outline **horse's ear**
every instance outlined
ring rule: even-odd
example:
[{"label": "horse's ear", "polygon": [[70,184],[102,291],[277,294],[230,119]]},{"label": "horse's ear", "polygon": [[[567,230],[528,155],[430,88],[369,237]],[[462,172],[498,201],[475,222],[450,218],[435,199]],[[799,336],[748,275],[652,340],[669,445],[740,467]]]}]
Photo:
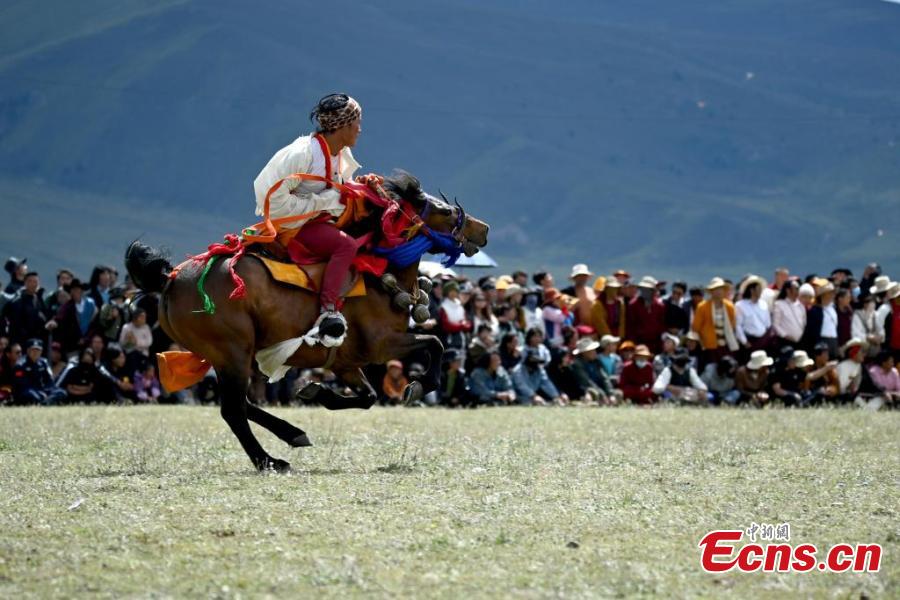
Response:
[{"label": "horse's ear", "polygon": [[392,175],[386,178],[384,186],[386,190],[393,193],[401,199],[406,201],[414,205],[420,205],[424,203],[426,199],[422,191],[420,182],[416,177],[409,173],[401,170],[396,170]]}]

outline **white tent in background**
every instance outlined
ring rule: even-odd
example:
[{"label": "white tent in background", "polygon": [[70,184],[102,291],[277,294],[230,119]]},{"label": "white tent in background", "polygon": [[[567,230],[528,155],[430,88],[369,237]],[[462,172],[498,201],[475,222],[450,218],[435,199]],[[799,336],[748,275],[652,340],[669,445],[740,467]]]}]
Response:
[{"label": "white tent in background", "polygon": [[463,256],[460,257],[455,264],[456,267],[465,268],[493,268],[498,266],[498,263],[483,251],[480,251],[471,257]]},{"label": "white tent in background", "polygon": [[451,277],[456,277],[456,273],[452,269],[444,267],[444,266],[437,262],[429,261],[420,261],[419,266],[419,273],[431,279],[445,275]]}]

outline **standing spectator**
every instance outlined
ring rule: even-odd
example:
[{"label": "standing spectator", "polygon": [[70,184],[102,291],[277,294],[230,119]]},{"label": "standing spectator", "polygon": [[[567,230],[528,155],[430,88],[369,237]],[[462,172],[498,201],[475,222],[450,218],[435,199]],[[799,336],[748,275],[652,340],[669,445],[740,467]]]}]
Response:
[{"label": "standing spectator", "polygon": [[60,308],[55,320],[59,325],[58,337],[64,354],[68,356],[76,352],[88,334],[92,327],[98,311],[93,299],[84,294],[83,284],[77,279],[73,279],[67,290],[70,296],[70,300]]},{"label": "standing spectator", "polygon": [[666,311],[665,316],[666,328],[668,332],[679,336],[684,334],[689,329],[690,317],[689,311],[685,306],[685,298],[687,291],[687,284],[684,282],[677,281],[673,283],[671,293],[664,303]]},{"label": "standing spectator", "polygon": [[620,391],[615,389],[611,378],[599,357],[597,350],[601,347],[601,343],[588,338],[579,339],[574,352],[573,370],[579,387],[579,395],[582,399],[589,398],[593,401],[605,405],[615,405],[621,401],[622,395]]},{"label": "standing spectator", "polygon": [[807,313],[805,307],[799,302],[800,284],[795,280],[788,280],[782,287],[774,304],[772,320],[774,333],[776,337],[774,349],[779,350],[783,347],[789,345],[794,346],[799,344],[803,335],[806,324]]},{"label": "standing spectator", "polygon": [[768,403],[769,397],[767,390],[769,386],[769,367],[775,362],[763,350],[753,351],[748,363],[737,370],[735,378],[735,386],[741,394],[741,400],[757,407],[762,407]]},{"label": "standing spectator", "polygon": [[512,277],[513,283],[524,289],[528,287],[528,275],[525,271],[518,270],[512,273]]},{"label": "standing spectator", "polygon": [[706,385],[711,396],[711,402],[717,405],[723,402],[732,406],[736,405],[740,400],[741,392],[736,389],[735,378],[738,366],[737,362],[733,357],[725,355],[716,363],[709,363],[705,368],[701,377]]},{"label": "standing spectator", "polygon": [[482,357],[479,367],[474,370],[471,376],[470,383],[471,391],[478,403],[484,405],[507,405],[515,403],[516,397],[512,382],[508,374],[501,364],[499,352],[491,352]]},{"label": "standing spectator", "polygon": [[815,288],[809,283],[805,283],[800,286],[798,300],[807,312],[811,309],[815,302],[816,292]]},{"label": "standing spectator", "polygon": [[544,329],[548,342],[553,345],[557,346],[563,344],[562,331],[563,326],[571,323],[571,317],[565,304],[564,298],[556,288],[545,289],[542,307],[542,314],[544,322]]},{"label": "standing spectator", "polygon": [[850,290],[845,288],[841,288],[836,291],[834,303],[837,319],[837,345],[843,345],[852,338],[852,324],[854,311],[851,306],[852,298]]},{"label": "standing spectator", "polygon": [[740,301],[735,305],[736,319],[735,331],[738,340],[748,357],[755,350],[768,350],[771,340],[771,316],[767,304],[761,300],[761,294],[766,285],[763,279],[755,275],[751,275],[743,281],[739,289]]},{"label": "standing spectator", "polygon": [[439,312],[442,331],[445,335],[444,343],[446,348],[455,348],[464,352],[466,347],[466,333],[472,331],[472,323],[467,319],[465,310],[459,297],[459,284],[454,281],[449,281],[443,284],[443,299],[441,303]]},{"label": "standing spectator", "polygon": [[545,333],[545,327],[542,308],[541,309],[542,292],[538,290],[529,290],[524,294],[522,308],[523,326],[524,330],[535,328],[539,329]]},{"label": "standing spectator", "polygon": [[15,298],[3,306],[2,316],[7,325],[9,338],[11,342],[23,343],[32,338],[46,340],[47,329],[53,329],[56,325],[55,321],[49,320],[49,315],[43,300],[38,293],[40,282],[38,274],[34,272],[28,272],[24,277],[22,285]]},{"label": "standing spectator", "polygon": [[594,289],[588,285],[588,280],[595,275],[589,269],[586,264],[577,264],[572,267],[570,278],[573,282],[573,286],[564,290],[564,293],[575,298],[574,313],[574,321],[576,325],[586,324],[587,325],[592,325],[592,308],[596,300],[596,294]]},{"label": "standing spectator", "polygon": [[706,354],[706,362],[717,362],[722,356],[735,352],[740,348],[734,330],[736,322],[734,305],[725,298],[727,286],[722,278],[714,277],[706,288],[711,298],[700,303],[695,312],[692,328],[697,332],[701,339],[701,344]]},{"label": "standing spectator", "polygon": [[880,306],[883,302],[886,294],[895,284],[888,276],[880,275],[875,279],[873,284],[868,289],[869,294],[875,298],[876,304]]},{"label": "standing spectator", "polygon": [[446,406],[453,407],[457,407],[462,406],[467,403],[468,392],[466,388],[466,374],[462,367],[462,355],[458,350],[450,349],[444,353],[444,362],[446,366],[442,371],[440,386],[440,403]]},{"label": "standing spectator", "polygon": [[694,368],[690,366],[690,358],[685,350],[681,349],[673,357],[670,365],[663,370],[655,380],[652,389],[653,393],[662,398],[685,404],[707,404],[707,387]]},{"label": "standing spectator", "polygon": [[854,312],[851,330],[851,338],[855,338],[863,340],[867,343],[868,349],[867,354],[869,358],[873,358],[880,353],[883,340],[883,328],[879,328],[877,320],[876,305],[876,300],[874,296],[869,293],[861,302],[861,307]]},{"label": "standing spectator", "polygon": [[697,309],[704,299],[704,292],[702,288],[698,287],[692,287],[689,291],[689,301],[684,305],[689,316],[689,329],[693,330],[694,317]]},{"label": "standing spectator", "polygon": [[160,383],[156,375],[155,366],[148,359],[135,374],[134,387],[138,401],[145,403],[150,403],[157,404],[161,395],[161,388]]},{"label": "standing spectator", "polygon": [[622,285],[614,276],[605,280],[602,289],[602,294],[594,303],[591,310],[592,315],[591,324],[599,335],[613,335],[621,338],[625,336],[626,316],[626,307],[624,299],[619,295]]},{"label": "standing spectator", "polygon": [[629,302],[626,311],[626,335],[638,344],[646,345],[653,352],[659,352],[661,344],[661,335],[666,331],[665,316],[665,307],[656,294],[657,281],[653,277],[645,276],[638,285],[638,295]]},{"label": "standing spectator", "polygon": [[5,262],[4,269],[9,275],[11,280],[4,290],[5,293],[12,295],[16,294],[24,285],[25,276],[28,272],[27,259],[20,260],[15,257],[11,257]]},{"label": "standing spectator", "polygon": [[884,340],[883,347],[892,353],[895,358],[900,357],[900,283],[895,283],[886,295],[885,303],[882,307],[884,309],[879,315],[879,319],[883,315],[881,326],[884,332]]},{"label": "standing spectator", "polygon": [[544,271],[540,271],[533,274],[532,278],[534,283],[539,287],[541,292],[544,293],[550,289],[554,289],[554,280],[552,274]]},{"label": "standing spectator", "polygon": [[93,270],[89,282],[89,295],[93,300],[98,310],[110,300],[109,294],[112,284],[113,271],[110,267],[103,265],[96,265]]},{"label": "standing spectator", "polygon": [[109,293],[109,301],[100,310],[98,320],[98,327],[99,331],[107,341],[117,341],[122,327],[129,320],[127,309],[125,306],[125,297],[123,288],[113,288]]},{"label": "standing spectator", "polygon": [[646,345],[638,345],[634,352],[634,360],[624,364],[620,379],[620,387],[625,398],[636,404],[647,405],[654,403],[657,398],[652,390],[655,379],[652,366],[649,361],[654,357]]},{"label": "standing spectator", "polygon": [[774,306],[776,299],[780,297],[780,293],[784,286],[790,280],[790,271],[785,267],[781,267],[775,270],[773,283],[763,290],[761,296],[761,300],[765,302],[770,312],[774,311]]},{"label": "standing spectator", "polygon": [[26,356],[18,361],[14,367],[13,394],[17,403],[28,404],[38,404],[47,406],[57,404],[65,397],[65,393],[53,384],[52,376],[49,363],[42,355],[43,351],[43,342],[36,338],[26,342]]},{"label": "standing spectator", "polygon": [[382,385],[383,396],[385,403],[395,405],[400,404],[402,400],[403,391],[409,383],[403,372],[403,365],[401,361],[397,360],[390,360],[387,364],[387,371],[384,377]]},{"label": "standing spectator", "polygon": [[877,279],[882,276],[881,269],[877,263],[870,263],[864,270],[862,279],[860,282],[860,300],[874,294],[873,288],[877,283]]},{"label": "standing spectator", "polygon": [[73,273],[67,269],[60,269],[57,273],[56,279],[57,285],[56,289],[51,292],[44,295],[44,299],[48,310],[48,314],[52,315],[56,315],[62,305],[69,300],[67,289],[74,277]]},{"label": "standing spectator", "polygon": [[828,344],[832,358],[837,356],[838,342],[838,333],[837,329],[838,321],[837,313],[833,304],[834,296],[834,286],[825,279],[823,284],[817,290],[817,297],[816,304],[810,308],[807,314],[807,323],[801,345],[808,351],[812,350],[817,343],[822,342]]},{"label": "standing spectator", "polygon": [[95,393],[102,381],[93,350],[89,347],[83,349],[79,352],[77,361],[70,363],[62,373],[58,382],[59,387],[65,390],[68,402],[92,403],[97,400]]}]

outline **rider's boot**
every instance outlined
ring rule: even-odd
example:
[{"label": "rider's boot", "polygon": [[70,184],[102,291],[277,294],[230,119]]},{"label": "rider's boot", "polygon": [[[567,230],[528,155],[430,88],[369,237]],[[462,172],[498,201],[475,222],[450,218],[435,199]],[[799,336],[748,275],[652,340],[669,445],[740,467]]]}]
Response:
[{"label": "rider's boot", "polygon": [[332,304],[322,306],[318,324],[319,330],[319,334],[322,338],[326,336],[337,339],[342,337],[346,333],[347,323],[341,312]]}]

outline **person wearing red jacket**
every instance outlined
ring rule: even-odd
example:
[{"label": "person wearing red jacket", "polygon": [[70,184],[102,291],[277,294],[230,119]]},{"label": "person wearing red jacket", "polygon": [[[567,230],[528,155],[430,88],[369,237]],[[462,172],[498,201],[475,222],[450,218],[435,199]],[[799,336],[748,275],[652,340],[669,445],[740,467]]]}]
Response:
[{"label": "person wearing red jacket", "polygon": [[635,350],[634,359],[624,364],[619,385],[625,398],[635,404],[648,405],[655,402],[656,396],[652,390],[655,379],[654,371],[651,362],[653,356],[646,345],[638,345]]},{"label": "person wearing red jacket", "polygon": [[644,344],[653,352],[659,352],[661,348],[661,336],[666,330],[666,307],[656,294],[656,280],[651,277],[644,277],[638,285],[638,295],[629,302],[626,312],[626,327],[625,334],[628,339],[632,340],[637,344]]},{"label": "person wearing red jacket", "polygon": [[452,280],[445,283],[442,288],[443,296],[439,311],[439,317],[441,328],[444,334],[443,340],[445,348],[454,348],[465,354],[466,345],[466,333],[471,332],[473,328],[472,322],[467,318],[465,308],[459,298],[459,284]]}]

